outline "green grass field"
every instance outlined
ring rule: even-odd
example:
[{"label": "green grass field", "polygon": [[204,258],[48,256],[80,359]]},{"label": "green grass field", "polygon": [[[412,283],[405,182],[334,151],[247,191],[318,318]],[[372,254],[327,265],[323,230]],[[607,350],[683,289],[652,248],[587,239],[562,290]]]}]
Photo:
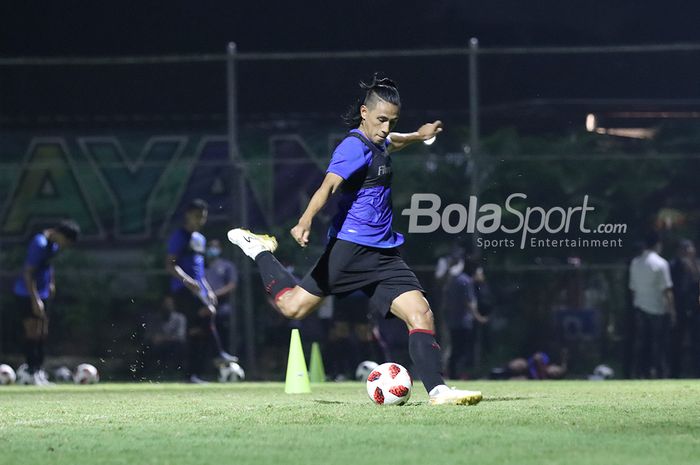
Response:
[{"label": "green grass field", "polygon": [[700,464],[700,380],[643,382],[616,381],[604,382],[499,382],[457,383],[457,387],[480,388],[486,397],[477,407],[429,406],[422,385],[415,386],[411,401],[404,407],[381,407],[371,404],[361,383],[331,383],[313,386],[312,395],[286,395],[279,383],[249,383],[197,386],[170,384],[103,384],[92,386],[56,386],[44,388],[16,386],[0,388],[0,463],[9,465],[68,464],[393,464],[610,464]]}]

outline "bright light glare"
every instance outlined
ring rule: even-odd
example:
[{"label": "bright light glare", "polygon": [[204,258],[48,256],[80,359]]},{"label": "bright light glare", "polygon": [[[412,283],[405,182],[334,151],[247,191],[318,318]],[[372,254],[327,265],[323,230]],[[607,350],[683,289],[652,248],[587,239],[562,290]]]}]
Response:
[{"label": "bright light glare", "polygon": [[594,114],[588,114],[586,118],[586,122],[585,125],[588,132],[593,132],[596,128],[597,127],[597,123],[596,118]]}]

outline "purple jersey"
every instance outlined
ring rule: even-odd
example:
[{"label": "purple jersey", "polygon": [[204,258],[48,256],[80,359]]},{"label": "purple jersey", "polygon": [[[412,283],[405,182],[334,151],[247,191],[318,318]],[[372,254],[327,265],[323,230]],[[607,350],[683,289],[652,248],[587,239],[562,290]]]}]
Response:
[{"label": "purple jersey", "polygon": [[[344,182],[341,188],[338,213],[334,217],[328,234],[329,238],[337,238],[365,246],[381,248],[391,248],[399,246],[404,242],[403,236],[391,230],[393,217],[391,191],[391,160],[387,150],[390,143],[388,139],[374,150],[357,137],[351,136],[345,138],[334,151],[327,173],[333,173],[343,178]],[[350,132],[364,136],[357,128]]]},{"label": "purple jersey", "polygon": [[[49,287],[53,270],[49,260],[59,252],[59,245],[49,241],[47,237],[42,233],[34,236],[29,244],[25,267],[30,267],[34,268],[33,276],[35,280],[40,299],[48,299],[50,292]],[[26,286],[23,276],[19,276],[15,282],[14,289],[15,294],[21,296],[29,296],[29,292]]]}]

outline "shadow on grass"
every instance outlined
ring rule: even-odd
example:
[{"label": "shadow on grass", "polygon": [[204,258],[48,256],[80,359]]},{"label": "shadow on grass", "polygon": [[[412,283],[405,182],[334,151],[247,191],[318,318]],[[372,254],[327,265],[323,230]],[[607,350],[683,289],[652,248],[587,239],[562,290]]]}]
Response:
[{"label": "shadow on grass", "polygon": [[528,397],[508,396],[499,396],[495,397],[484,397],[481,402],[492,402],[507,401],[511,401],[528,400],[534,398],[532,397]]}]

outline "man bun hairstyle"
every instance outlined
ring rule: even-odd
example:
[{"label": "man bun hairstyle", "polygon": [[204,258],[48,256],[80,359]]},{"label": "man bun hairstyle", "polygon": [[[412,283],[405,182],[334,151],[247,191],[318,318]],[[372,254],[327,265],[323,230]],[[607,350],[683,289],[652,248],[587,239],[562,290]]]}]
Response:
[{"label": "man bun hairstyle", "polygon": [[361,121],[360,109],[362,105],[371,106],[378,100],[382,100],[400,107],[400,97],[395,81],[385,77],[380,77],[378,73],[374,73],[371,83],[360,82],[359,86],[362,92],[354,104],[351,105],[343,116],[343,120],[348,127],[354,128],[358,127]]},{"label": "man bun hairstyle", "polygon": [[81,229],[77,222],[71,219],[67,219],[59,222],[53,229],[62,234],[67,239],[72,242],[76,242],[81,234]]}]

